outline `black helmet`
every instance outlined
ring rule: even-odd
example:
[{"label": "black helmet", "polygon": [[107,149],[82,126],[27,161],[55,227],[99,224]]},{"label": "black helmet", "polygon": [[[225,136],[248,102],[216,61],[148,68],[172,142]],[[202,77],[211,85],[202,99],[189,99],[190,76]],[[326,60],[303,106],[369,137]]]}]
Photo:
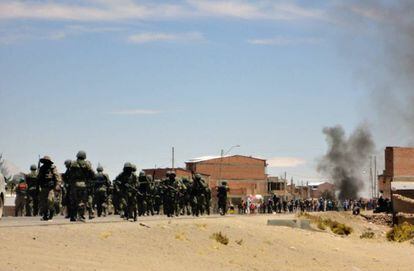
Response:
[{"label": "black helmet", "polygon": [[52,160],[50,156],[44,156],[44,157],[40,159],[40,162],[44,164],[53,164]]},{"label": "black helmet", "polygon": [[33,165],[30,166],[30,170],[33,171],[37,170],[37,166],[33,164]]},{"label": "black helmet", "polygon": [[124,169],[129,169],[127,168],[132,169],[133,169],[133,165],[129,162],[126,162],[124,165]]},{"label": "black helmet", "polygon": [[97,168],[97,172],[103,172],[103,167],[102,166],[98,166]]},{"label": "black helmet", "polygon": [[77,158],[82,160],[86,159],[86,152],[84,151],[79,151],[76,156]]},{"label": "black helmet", "polygon": [[67,167],[71,167],[70,166],[72,162],[72,161],[68,159],[64,161],[64,165]]}]

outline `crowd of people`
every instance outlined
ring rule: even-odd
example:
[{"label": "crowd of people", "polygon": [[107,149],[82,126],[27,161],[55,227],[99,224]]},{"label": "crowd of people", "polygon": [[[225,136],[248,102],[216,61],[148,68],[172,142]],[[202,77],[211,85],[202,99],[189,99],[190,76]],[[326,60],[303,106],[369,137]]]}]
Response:
[{"label": "crowd of people", "polygon": [[[112,181],[104,171],[102,167],[98,166],[96,174],[88,160],[84,151],[79,151],[74,161],[69,160],[65,161],[66,172],[59,174],[51,158],[46,156],[39,160],[39,166],[32,165],[28,174],[20,180],[15,189],[16,194],[15,215],[35,216],[40,215],[44,221],[52,220],[56,214],[63,214],[71,221],[85,221],[86,217],[93,219],[96,213],[98,217],[105,216],[110,212],[128,220],[137,221],[138,216],[161,214],[171,217],[182,215],[192,215],[197,216],[211,213],[211,190],[200,174],[195,174],[191,179],[183,178],[177,178],[174,171],[168,171],[164,180],[154,181],[151,175],[147,175],[142,171],[136,174],[137,169],[134,164],[126,162],[121,173]],[[218,210],[223,216],[227,210],[227,195],[229,188],[224,181],[217,189]]]},{"label": "crowd of people", "polygon": [[285,198],[274,195],[267,200],[255,201],[248,197],[244,200],[242,200],[238,206],[238,214],[250,214],[259,213],[263,214],[268,213],[285,213],[308,212],[344,211],[353,211],[356,215],[362,210],[374,210],[374,212],[387,212],[391,210],[390,201],[381,197],[378,199],[362,200],[364,199],[353,200],[346,199],[341,201],[332,199],[328,199],[321,197],[318,199],[304,199],[288,200]]},{"label": "crowd of people", "polygon": [[[84,151],[79,151],[76,156],[76,160],[65,160],[66,171],[60,175],[51,158],[46,156],[39,160],[38,166],[32,165],[29,173],[24,176],[15,187],[16,196],[15,205],[15,215],[35,216],[40,215],[44,221],[52,220],[56,214],[62,214],[72,221],[85,221],[86,217],[90,219],[110,214],[115,214],[127,220],[137,221],[137,217],[163,214],[169,217],[184,215],[200,216],[211,212],[212,191],[200,174],[195,174],[190,178],[177,178],[175,171],[168,171],[164,179],[153,181],[153,175],[148,175],[143,171],[136,173],[137,169],[134,164],[126,162],[121,173],[112,182],[101,166],[94,171]],[[356,215],[362,210],[374,210],[374,212],[387,212],[391,210],[390,201],[386,200],[381,197],[377,200],[338,200],[320,197],[319,199],[293,199],[289,200],[284,197],[279,197],[275,194],[267,199],[250,197],[245,198],[237,205],[238,214],[271,213],[318,212],[333,211],[353,211]],[[218,212],[222,215],[226,214],[228,208],[234,213],[235,208],[232,204],[228,205],[227,195],[229,191],[228,185],[224,182],[216,188]]]}]

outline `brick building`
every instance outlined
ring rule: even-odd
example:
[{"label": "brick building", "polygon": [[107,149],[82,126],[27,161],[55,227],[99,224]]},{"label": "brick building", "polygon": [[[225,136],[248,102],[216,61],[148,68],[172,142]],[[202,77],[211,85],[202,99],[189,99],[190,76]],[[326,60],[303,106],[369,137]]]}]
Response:
[{"label": "brick building", "polygon": [[296,185],[292,183],[292,184],[288,185],[287,191],[291,194],[293,199],[317,199],[321,197],[324,193],[328,193],[333,196],[335,196],[335,185],[331,183],[327,182],[311,182],[304,185]]},{"label": "brick building", "polygon": [[335,188],[334,184],[327,182],[311,182],[313,183],[308,183],[309,195],[309,197],[315,199],[319,198],[325,193],[329,193],[334,196],[335,196]]},{"label": "brick building", "polygon": [[378,187],[381,192],[383,192],[384,197],[392,199],[394,222],[399,223],[404,221],[408,221],[414,224],[414,148],[394,147],[387,147],[385,150],[385,169],[382,175],[378,176]]},{"label": "brick building", "polygon": [[229,198],[233,204],[238,204],[243,197],[252,194],[266,195],[268,192],[268,186],[266,170],[266,160],[252,157],[251,156],[233,155],[232,156],[216,157],[209,156],[192,159],[186,162],[186,168],[188,171],[202,174],[210,176],[209,181],[209,185],[212,189],[213,192],[221,181],[226,181],[230,189]]},{"label": "brick building", "polygon": [[170,171],[174,170],[178,178],[185,178],[190,179],[192,176],[191,171],[181,168],[173,168],[175,169],[169,168],[152,168],[150,169],[143,169],[143,170],[147,176],[148,175],[152,176],[154,180],[161,180],[166,178],[166,174],[169,170]]},{"label": "brick building", "polygon": [[278,197],[283,198],[287,198],[291,195],[290,194],[287,189],[288,188],[286,180],[278,177],[268,177],[268,191],[269,196],[272,195],[276,194]]},{"label": "brick building", "polygon": [[391,181],[407,181],[414,182],[414,148],[398,147],[386,147],[385,152],[385,169],[383,174],[378,176],[378,190],[382,193],[385,198],[391,198]]}]

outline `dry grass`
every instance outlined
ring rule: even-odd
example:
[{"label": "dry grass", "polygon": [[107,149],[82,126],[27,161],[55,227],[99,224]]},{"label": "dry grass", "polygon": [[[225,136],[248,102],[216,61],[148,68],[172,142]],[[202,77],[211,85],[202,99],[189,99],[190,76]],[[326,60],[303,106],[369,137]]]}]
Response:
[{"label": "dry grass", "polygon": [[213,233],[210,238],[215,240],[219,243],[223,244],[224,245],[228,245],[229,241],[229,238],[225,235],[220,232],[215,232],[217,233]]},{"label": "dry grass", "polygon": [[241,240],[236,240],[235,243],[241,246],[243,243],[243,239],[239,239]]},{"label": "dry grass", "polygon": [[186,241],[188,240],[185,233],[183,232],[177,232],[175,235],[175,239],[178,240],[182,241]]},{"label": "dry grass", "polygon": [[371,231],[367,231],[363,233],[360,235],[361,240],[362,239],[373,239],[375,237],[375,233]]},{"label": "dry grass", "polygon": [[317,225],[318,229],[322,230],[326,230],[329,227],[333,233],[337,234],[338,235],[348,235],[352,233],[353,231],[352,227],[345,225],[347,224],[340,223],[334,220],[323,218],[319,216],[314,216],[307,213],[304,213],[299,215],[308,219],[313,223]]},{"label": "dry grass", "polygon": [[101,232],[100,237],[102,239],[106,239],[110,237],[111,235],[112,237],[112,232],[108,231],[104,231],[106,232]]},{"label": "dry grass", "polygon": [[389,241],[402,242],[414,239],[414,225],[412,225],[406,222],[402,223],[404,224],[394,226],[387,234],[387,238]]}]

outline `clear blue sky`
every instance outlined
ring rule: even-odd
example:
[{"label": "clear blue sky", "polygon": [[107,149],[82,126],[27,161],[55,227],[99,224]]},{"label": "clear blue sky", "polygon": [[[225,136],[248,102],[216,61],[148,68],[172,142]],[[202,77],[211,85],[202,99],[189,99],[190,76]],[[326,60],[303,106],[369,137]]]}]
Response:
[{"label": "clear blue sky", "polygon": [[[184,160],[205,155],[219,155],[221,149],[240,144],[232,153],[258,156],[270,159],[269,173],[279,175],[286,171],[298,181],[320,177],[315,169],[316,159],[326,151],[326,143],[321,131],[324,126],[342,124],[348,131],[364,120],[365,90],[356,77],[356,69],[363,61],[351,52],[375,47],[376,40],[369,36],[353,34],[346,22],[335,16],[336,2],[310,1],[136,1],[121,0],[57,1],[5,1],[0,1],[0,105],[1,123],[0,150],[6,158],[25,170],[37,160],[38,155],[52,155],[61,171],[64,159],[73,158],[78,150],[85,150],[95,167],[99,161],[113,177],[120,171],[125,161],[132,161],[140,168],[171,165],[170,148],[175,145],[177,165],[184,165]],[[343,44],[350,38],[356,40],[350,46]]]}]

